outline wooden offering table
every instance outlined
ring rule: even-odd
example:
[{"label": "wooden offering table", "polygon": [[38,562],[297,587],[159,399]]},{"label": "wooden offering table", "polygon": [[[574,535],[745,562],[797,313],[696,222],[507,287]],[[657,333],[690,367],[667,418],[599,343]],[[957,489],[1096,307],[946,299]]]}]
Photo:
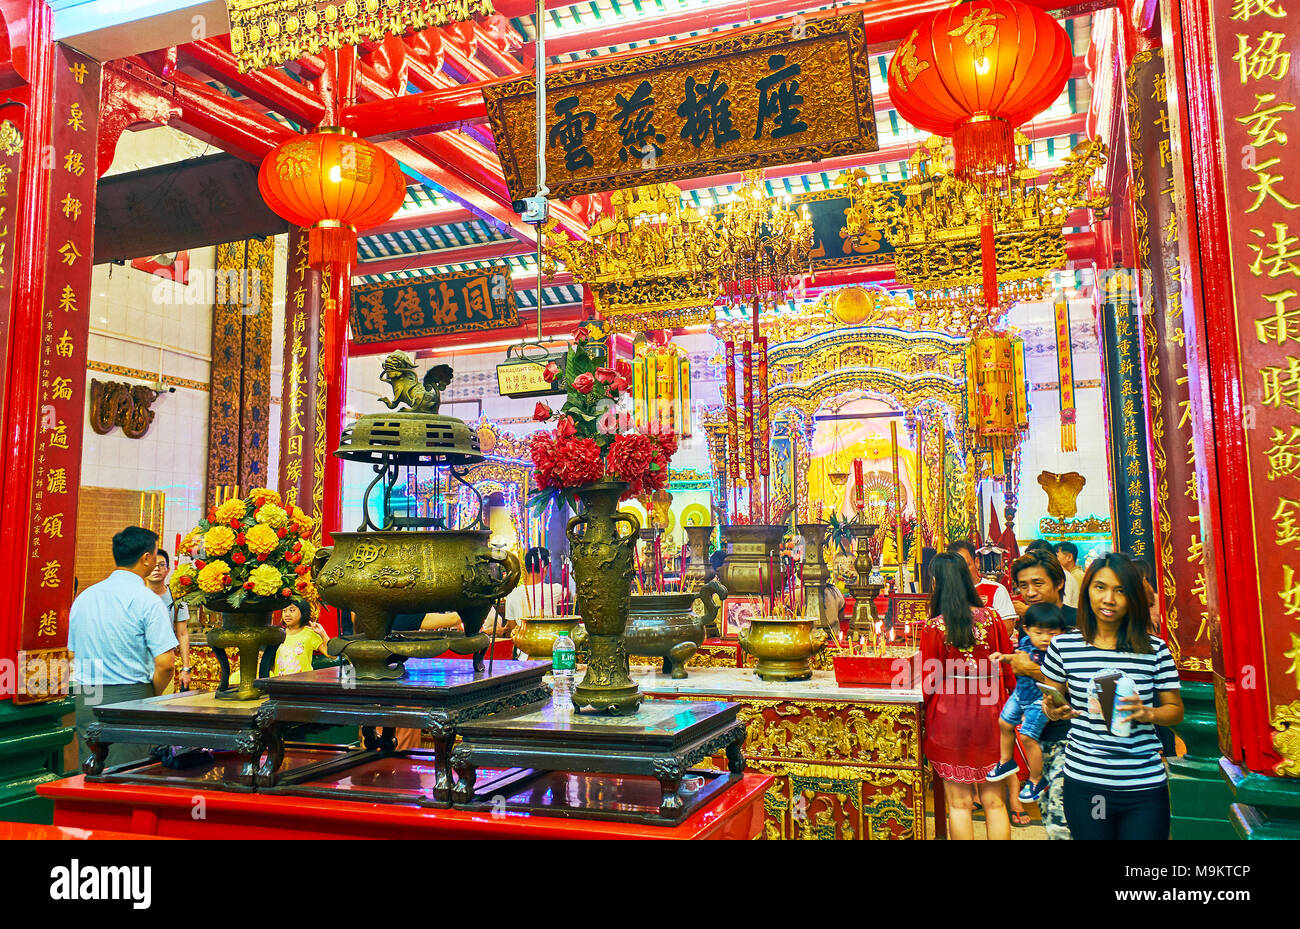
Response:
[{"label": "wooden offering table", "polygon": [[811,680],[792,683],[763,682],[749,669],[719,668],[692,670],[684,681],[654,673],[638,678],[640,689],[649,699],[723,700],[741,705],[738,719],[748,727],[743,750],[747,768],[772,775],[775,781],[765,800],[765,839],[840,839],[925,838],[926,790],[930,776],[921,751],[924,713],[921,693],[916,690],[837,686],[833,672],[815,671]]},{"label": "wooden offering table", "polygon": [[[81,775],[39,786],[38,793],[54,801],[54,826],[179,838],[259,840],[266,839],[678,839],[754,839],[763,829],[763,799],[773,780],[768,776],[747,772],[679,824],[670,826],[571,818],[543,813],[458,810],[307,797],[219,792],[187,787],[167,788],[87,782]],[[647,777],[648,785],[630,785],[592,775],[569,774],[560,792],[581,797],[604,796],[610,809],[623,805],[624,798],[659,803],[659,785]],[[402,774],[426,781],[418,792],[426,794],[432,789],[433,768]],[[201,807],[203,817],[193,815]]]}]

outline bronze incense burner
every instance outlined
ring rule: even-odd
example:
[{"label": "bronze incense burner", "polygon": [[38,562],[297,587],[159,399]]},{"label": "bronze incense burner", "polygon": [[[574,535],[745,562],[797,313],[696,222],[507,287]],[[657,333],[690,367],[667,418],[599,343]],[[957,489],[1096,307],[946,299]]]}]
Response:
[{"label": "bronze incense burner", "polygon": [[[343,432],[336,456],[373,465],[376,476],[365,492],[362,523],[356,532],[333,534],[334,544],[318,550],[311,569],[323,602],[353,612],[355,633],[329,641],[327,653],[347,658],[361,679],[401,678],[406,659],[435,657],[448,650],[473,657],[475,670],[481,670],[490,639],[480,631],[490,608],[517,585],[521,568],[515,555],[489,551],[489,533],[482,525],[482,497],[464,478],[465,469],[482,460],[478,437],[462,420],[438,414],[441,394],[453,378],[450,366],[437,365],[418,381],[412,360],[403,352],[393,352],[385,361],[382,379],[392,387],[394,400],[382,399],[388,407],[409,406],[398,412],[363,415]],[[469,525],[453,530],[442,516],[399,514],[393,505],[393,493],[403,469],[415,469],[416,485],[421,467],[443,471],[449,488],[454,479],[478,500],[478,511]],[[431,612],[457,612],[463,625],[460,633],[441,630],[392,633],[391,628],[396,615]],[[379,490],[382,501],[379,523],[371,517],[370,497]]]}]

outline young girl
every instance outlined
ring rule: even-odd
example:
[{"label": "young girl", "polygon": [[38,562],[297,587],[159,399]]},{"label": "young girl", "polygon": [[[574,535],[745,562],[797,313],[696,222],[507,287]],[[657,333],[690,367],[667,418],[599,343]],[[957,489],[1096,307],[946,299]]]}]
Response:
[{"label": "young girl", "polygon": [[987,838],[1010,839],[1010,826],[1002,783],[987,780],[997,767],[1000,754],[998,716],[1006,695],[1015,687],[1010,668],[991,659],[995,653],[1008,653],[1013,649],[1004,623],[995,611],[984,607],[964,560],[954,553],[936,555],[932,564],[933,587],[931,617],[921,634],[922,688],[925,698],[925,754],[944,784],[951,838],[973,839],[973,807],[978,793],[985,815]]},{"label": "young girl", "polygon": [[320,624],[312,620],[311,607],[305,600],[296,599],[282,610],[281,617],[286,633],[285,641],[278,646],[270,677],[299,673],[312,670],[312,655],[317,652],[324,653],[328,635]]},{"label": "young girl", "polygon": [[[1152,634],[1148,599],[1137,564],[1125,554],[1108,554],[1094,562],[1086,572],[1078,613],[1078,630],[1054,638],[1043,661],[1042,674],[1069,702],[1065,707],[1044,699],[1044,710],[1051,719],[1072,719],[1065,756],[1064,811],[1073,839],[1169,839],[1170,820],[1169,792],[1156,726],[1176,726],[1183,718],[1179,677],[1168,646],[1158,635]],[[1102,692],[1096,678],[1117,671],[1136,685],[1136,695],[1115,700],[1110,727],[1106,724],[1100,701]],[[1113,734],[1114,724],[1128,720],[1128,735]]]}]

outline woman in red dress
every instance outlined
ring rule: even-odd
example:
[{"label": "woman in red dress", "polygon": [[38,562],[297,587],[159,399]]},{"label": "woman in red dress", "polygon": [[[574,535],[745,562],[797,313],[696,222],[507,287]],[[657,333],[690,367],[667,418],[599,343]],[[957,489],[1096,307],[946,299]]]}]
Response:
[{"label": "woman in red dress", "polygon": [[991,839],[1010,839],[1010,827],[1003,785],[986,779],[999,762],[999,711],[1016,682],[1009,666],[990,659],[989,655],[1014,651],[1004,623],[994,611],[984,607],[961,557],[946,553],[935,556],[932,566],[934,585],[929,619],[921,635],[922,687],[925,698],[925,753],[936,775],[944,781],[950,836],[954,839],[973,839],[973,810],[977,792],[985,814],[987,836]]}]

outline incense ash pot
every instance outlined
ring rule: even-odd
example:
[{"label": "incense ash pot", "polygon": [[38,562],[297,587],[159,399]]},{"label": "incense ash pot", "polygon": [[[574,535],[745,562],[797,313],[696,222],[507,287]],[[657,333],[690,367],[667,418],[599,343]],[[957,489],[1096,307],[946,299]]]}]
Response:
[{"label": "incense ash pot", "polygon": [[759,660],[755,672],[764,681],[778,682],[808,680],[812,675],[811,657],[825,647],[829,637],[825,630],[814,628],[815,620],[811,617],[759,616],[751,619],[749,627],[740,631],[739,638],[743,650]]},{"label": "incense ash pot", "polygon": [[562,632],[567,632],[574,642],[577,649],[582,651],[588,640],[586,629],[578,616],[540,616],[521,620],[512,633],[512,640],[516,648],[531,659],[550,660],[553,653],[554,644]]},{"label": "incense ash pot", "polygon": [[780,545],[786,530],[786,525],[741,524],[721,527],[721,537],[726,550],[725,560],[718,574],[719,579],[732,596],[757,596],[766,597],[783,588],[785,579],[780,554]]},{"label": "incense ash pot", "polygon": [[623,637],[624,647],[630,656],[663,657],[663,673],[670,674],[675,679],[687,678],[685,666],[706,637],[706,628],[713,625],[729,591],[715,578],[706,584],[697,592],[635,595],[630,598],[629,616]]}]

